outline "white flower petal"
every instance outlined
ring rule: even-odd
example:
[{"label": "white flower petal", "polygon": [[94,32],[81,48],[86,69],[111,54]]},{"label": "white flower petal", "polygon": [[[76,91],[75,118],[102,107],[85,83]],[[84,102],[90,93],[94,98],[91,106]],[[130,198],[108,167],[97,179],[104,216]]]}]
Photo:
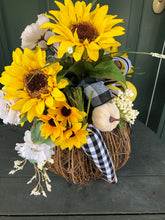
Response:
[{"label": "white flower petal", "polygon": [[15,149],[21,157],[25,158],[29,160],[35,160],[40,163],[42,163],[46,162],[49,157],[50,159],[53,154],[54,156],[54,151],[51,149],[55,146],[51,146],[44,144],[34,144],[31,139],[31,133],[28,129],[25,133],[24,138],[25,143],[18,143],[16,144]]},{"label": "white flower petal", "polygon": [[20,111],[12,110],[11,108],[13,104],[14,104],[16,100],[5,100],[4,97],[5,93],[1,91],[0,92],[0,117],[3,121],[4,124],[12,124],[16,125],[20,124]]},{"label": "white flower petal", "polygon": [[38,21],[37,19],[36,23],[32,23],[31,25],[26,26],[26,27],[22,33],[21,36],[22,41],[21,46],[23,49],[27,47],[27,48],[32,49],[36,46],[37,46],[39,40],[40,42],[41,38],[43,38],[45,34],[47,31],[47,29],[41,29],[40,26],[45,23],[49,22],[49,18],[48,18],[42,14],[38,15]]},{"label": "white flower petal", "polygon": [[45,50],[48,49],[47,42],[43,40],[42,40],[38,42],[38,46],[39,46],[43,49]]},{"label": "white flower petal", "polygon": [[38,19],[36,23],[40,26],[45,23],[49,22],[49,18],[42,14],[40,14],[39,16],[38,14]]},{"label": "white flower petal", "polygon": [[47,31],[45,34],[44,38],[47,42],[48,40],[51,36],[55,35],[56,34],[51,31]]}]

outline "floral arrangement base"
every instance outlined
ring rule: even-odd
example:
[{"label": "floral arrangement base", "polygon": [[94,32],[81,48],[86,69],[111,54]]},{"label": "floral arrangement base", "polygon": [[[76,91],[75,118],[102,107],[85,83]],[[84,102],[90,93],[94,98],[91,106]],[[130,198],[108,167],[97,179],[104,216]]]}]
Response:
[{"label": "floral arrangement base", "polygon": [[60,1],[54,1],[59,10],[50,10],[49,13],[38,15],[37,21],[27,26],[21,35],[22,42],[21,46],[23,50],[17,47],[12,56],[13,60],[10,66],[6,66],[0,78],[0,83],[3,87],[0,91],[0,118],[6,124],[23,125],[28,122],[33,124],[31,130],[25,130],[24,143],[16,143],[15,149],[23,159],[14,161],[14,167],[8,174],[12,174],[23,169],[28,161],[34,166],[34,175],[26,184],[33,183],[38,180],[30,195],[42,195],[46,197],[45,189],[51,193],[51,181],[47,172],[47,168],[57,174],[74,183],[89,184],[94,180],[102,178],[110,183],[117,183],[116,171],[125,165],[130,155],[131,148],[130,143],[130,126],[134,124],[139,112],[133,108],[137,93],[137,89],[129,79],[134,74],[142,74],[134,71],[140,69],[133,66],[128,57],[128,53],[150,55],[158,58],[165,59],[165,55],[156,53],[136,52],[128,50],[120,51],[121,44],[115,38],[125,33],[123,27],[118,25],[124,21],[114,15],[107,14],[109,10],[108,4],[102,6],[94,0],[88,4],[84,1],[80,1],[64,0],[64,4]]},{"label": "floral arrangement base", "polygon": [[[63,177],[68,181],[72,181],[76,184],[82,184],[86,185],[91,183],[94,180],[98,179],[103,178],[103,174],[96,166],[92,160],[90,160],[88,156],[84,153],[83,149],[74,148],[70,151],[69,149],[62,150],[58,147],[55,147],[54,150],[55,153],[53,157],[55,163],[47,163],[47,168],[51,171]],[[114,166],[115,170],[119,169],[125,165],[129,158],[131,150],[130,139],[130,126],[126,123],[124,123],[124,133],[118,125],[113,131],[109,132],[102,132],[102,135],[112,159]],[[109,182],[106,178],[105,180]]]}]

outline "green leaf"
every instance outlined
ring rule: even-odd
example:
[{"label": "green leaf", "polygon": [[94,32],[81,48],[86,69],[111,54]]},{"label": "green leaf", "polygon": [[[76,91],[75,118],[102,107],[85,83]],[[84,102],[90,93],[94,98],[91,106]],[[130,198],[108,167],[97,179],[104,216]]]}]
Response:
[{"label": "green leaf", "polygon": [[120,81],[122,81],[126,86],[126,82],[125,78],[120,70],[114,63],[112,60],[107,60],[109,61],[104,61],[96,65],[93,69],[93,70],[90,71],[89,76],[93,78],[106,78],[115,80]]},{"label": "green leaf", "polygon": [[29,162],[33,164],[33,163],[37,163],[37,161],[36,160],[28,159]]},{"label": "green leaf", "polygon": [[[136,72],[138,73],[134,72],[131,74],[136,75],[142,75],[146,73],[144,72]],[[129,75],[129,74],[128,73],[128,75]]]},{"label": "green leaf", "polygon": [[76,63],[70,67],[68,71],[73,73],[81,80],[83,79],[86,73],[90,71],[93,67],[91,63],[87,61],[80,61]]},{"label": "green leaf", "polygon": [[45,138],[41,136],[41,133],[40,126],[44,123],[40,121],[37,121],[34,128],[31,130],[31,138],[33,142],[33,143],[37,144],[41,144],[44,143],[48,145],[53,145],[54,143],[49,136],[46,140]]},{"label": "green leaf", "polygon": [[124,135],[124,123],[122,119],[121,121],[120,119],[119,126],[121,129]]},{"label": "green leaf", "polygon": [[142,67],[134,67],[135,66],[131,67],[134,69],[132,70],[142,69]]},{"label": "green leaf", "polygon": [[72,81],[71,77],[75,75],[78,79],[78,81],[81,81],[88,73],[93,67],[91,63],[87,61],[82,61],[82,60],[73,64],[69,67],[65,69],[65,68],[61,71],[58,73],[57,78],[57,82],[61,81],[59,80],[65,77],[67,75],[65,74],[69,74],[72,76],[70,77],[71,81]]},{"label": "green leaf", "polygon": [[46,63],[54,64],[55,62],[59,62],[59,59],[54,57],[55,56],[48,56],[46,61],[48,62]]},{"label": "green leaf", "polygon": [[60,80],[64,78],[67,73],[67,71],[65,70],[61,70],[57,75],[57,82],[58,84]]},{"label": "green leaf", "polygon": [[96,65],[94,69],[97,70],[103,70],[101,71],[105,70],[118,71],[120,71],[118,67],[114,64],[113,60],[107,60],[105,61],[104,61]]},{"label": "green leaf", "polygon": [[92,63],[95,67],[98,63],[99,64],[102,62],[112,60],[112,58],[110,54],[104,54],[104,50],[100,49],[102,50],[99,50],[99,57],[97,61],[95,62],[93,61]]}]

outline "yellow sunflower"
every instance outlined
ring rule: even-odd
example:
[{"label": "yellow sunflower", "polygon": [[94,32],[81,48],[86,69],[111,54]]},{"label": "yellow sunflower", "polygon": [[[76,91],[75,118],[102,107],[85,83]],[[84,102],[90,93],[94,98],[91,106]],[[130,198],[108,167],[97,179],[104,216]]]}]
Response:
[{"label": "yellow sunflower", "polygon": [[90,12],[92,5],[90,2],[87,6],[84,1],[77,1],[74,6],[71,0],[65,0],[63,4],[57,1],[55,1],[60,10],[56,11],[52,10],[48,12],[52,15],[45,15],[56,23],[49,22],[42,25],[41,24],[41,28],[46,28],[50,29],[58,35],[51,36],[48,41],[48,45],[52,44],[56,42],[61,42],[58,51],[58,57],[61,58],[67,51],[69,47],[74,47],[73,57],[76,61],[80,60],[84,52],[88,54],[88,57],[92,60],[97,61],[99,56],[99,50],[102,49],[107,50],[111,47],[120,44],[113,37],[125,34],[124,33],[124,28],[120,26],[114,26],[117,24],[123,22],[123,19],[115,19],[118,15],[107,15],[108,9],[108,4],[101,7],[98,3],[96,7],[92,12]]},{"label": "yellow sunflower", "polygon": [[46,140],[49,136],[50,136],[52,140],[53,141],[60,136],[62,136],[63,132],[64,129],[65,131],[65,128],[60,125],[57,120],[56,117],[53,116],[49,114],[47,115],[43,115],[38,119],[44,122],[40,127],[41,132],[41,136],[44,136]]},{"label": "yellow sunflower", "polygon": [[70,151],[75,145],[76,148],[80,148],[83,144],[87,143],[87,136],[89,132],[86,130],[87,126],[87,124],[82,127],[82,124],[80,123],[75,123],[72,128],[64,132],[63,136],[56,139],[55,144],[56,146],[60,146],[62,150],[68,148],[69,148]]},{"label": "yellow sunflower", "polygon": [[18,47],[13,53],[13,61],[11,65],[5,67],[5,71],[2,73],[2,77],[0,79],[0,83],[4,84],[6,95],[4,98],[8,100],[13,99],[18,99],[18,101],[11,107],[15,110],[21,110],[21,118],[27,113],[27,118],[30,123],[35,116],[41,116],[46,106],[49,108],[53,106],[56,101],[62,101],[62,102],[66,100],[65,96],[60,89],[63,89],[68,84],[67,80],[63,79],[57,84],[56,78],[57,74],[62,68],[58,62],[45,68],[40,69],[46,65],[46,54],[44,50],[43,52],[39,46],[36,50],[31,50],[26,47],[23,53]]},{"label": "yellow sunflower", "polygon": [[61,102],[56,109],[49,109],[48,112],[56,116],[58,121],[60,121],[63,126],[66,126],[68,121],[69,126],[70,126],[78,122],[83,121],[83,119],[86,115],[86,113],[82,111],[79,111],[76,107],[72,107],[68,104],[65,102]]}]

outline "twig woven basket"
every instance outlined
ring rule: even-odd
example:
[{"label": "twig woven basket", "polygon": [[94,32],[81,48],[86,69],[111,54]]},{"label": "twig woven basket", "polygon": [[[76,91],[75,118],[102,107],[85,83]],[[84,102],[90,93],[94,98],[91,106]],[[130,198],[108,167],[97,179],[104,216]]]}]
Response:
[{"label": "twig woven basket", "polygon": [[[89,184],[94,180],[98,179],[103,178],[103,175],[95,165],[93,161],[88,158],[88,157],[80,147],[80,149],[74,148],[70,151],[67,149],[62,151],[60,147],[55,147],[54,152],[55,150],[55,155],[53,156],[54,162],[54,164],[47,163],[47,168],[51,171],[63,177],[68,181],[72,181],[76,184],[78,183],[87,185],[88,184]],[[102,135],[104,140],[106,144],[114,165],[115,170],[117,170],[124,166],[127,161],[128,161],[130,154],[131,150],[130,141],[130,128],[128,124],[124,122],[124,135],[123,132],[119,126],[117,126],[117,128],[110,132],[102,132]]]}]

